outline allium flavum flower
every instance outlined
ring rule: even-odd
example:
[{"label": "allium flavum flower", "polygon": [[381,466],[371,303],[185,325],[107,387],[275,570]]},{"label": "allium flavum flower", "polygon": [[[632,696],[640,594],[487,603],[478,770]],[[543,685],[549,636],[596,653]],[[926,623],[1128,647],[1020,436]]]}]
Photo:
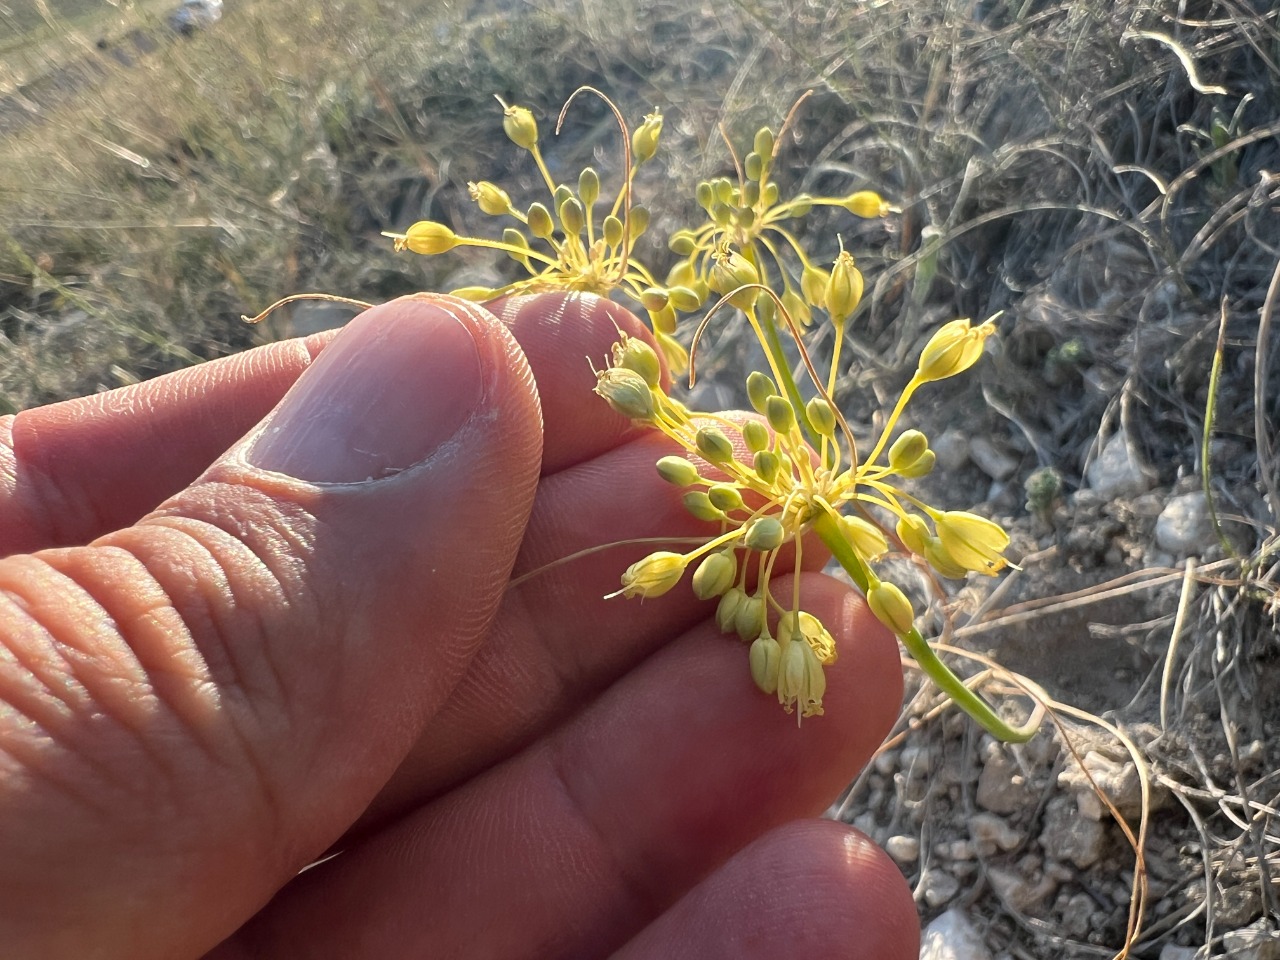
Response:
[{"label": "allium flavum flower", "polygon": [[[714,528],[702,544],[687,552],[657,551],[627,568],[616,596],[656,598],[676,587],[688,571],[695,596],[715,601],[719,628],[748,642],[750,674],[758,687],[801,716],[820,715],[827,684],[823,668],[836,660],[836,642],[820,620],[800,608],[797,580],[791,597],[777,597],[770,587],[782,550],[794,549],[797,566],[809,531],[817,535],[866,596],[871,611],[900,638],[923,669],[985,728],[1004,740],[1026,740],[1035,728],[1010,726],[941,663],[914,625],[914,609],[901,588],[878,577],[872,565],[893,546],[911,553],[943,577],[998,573],[1005,565],[1009,537],[998,524],[969,512],[938,509],[908,492],[901,484],[931,472],[936,459],[923,432],[897,429],[905,408],[919,387],[962,373],[978,361],[995,325],[955,319],[933,334],[879,435],[865,452],[833,399],[847,329],[861,302],[865,282],[851,254],[841,248],[829,270],[817,265],[788,224],[818,205],[839,206],[859,217],[886,217],[893,209],[878,193],[862,188],[840,198],[802,196],[783,201],[770,173],[787,128],[759,130],[736,178],[704,181],[696,191],[709,223],[674,234],[669,247],[681,258],[661,286],[632,253],[648,219],[630,197],[635,168],[656,152],[662,117],[651,114],[633,136],[614,107],[624,138],[624,180],[598,229],[593,220],[602,185],[592,167],[581,172],[577,191],[553,182],[539,152],[537,125],[528,109],[504,105],[504,127],[512,142],[530,152],[553,198],[518,211],[504,191],[490,183],[472,184],[472,196],[486,214],[511,217],[525,229],[508,228],[502,241],[457,236],[441,223],[421,222],[394,236],[397,248],[431,255],[465,244],[503,250],[524,265],[530,276],[498,289],[453,291],[482,300],[517,291],[560,289],[622,294],[646,308],[666,367],[680,372],[693,359],[673,337],[679,313],[696,313],[716,294],[720,298],[703,316],[692,343],[720,309],[740,310],[764,348],[769,370],[750,372],[745,387],[758,419],[737,420],[712,413],[694,413],[663,389],[660,355],[644,341],[622,335],[607,366],[598,372],[595,391],[621,415],[664,433],[688,455],[665,455],[656,464],[660,477],[682,490],[685,509]],[[830,353],[821,372],[804,344],[803,330],[823,319],[832,329]],[[781,348],[784,334],[795,338],[812,387],[806,401]],[[525,230],[548,249],[534,249]]]}]

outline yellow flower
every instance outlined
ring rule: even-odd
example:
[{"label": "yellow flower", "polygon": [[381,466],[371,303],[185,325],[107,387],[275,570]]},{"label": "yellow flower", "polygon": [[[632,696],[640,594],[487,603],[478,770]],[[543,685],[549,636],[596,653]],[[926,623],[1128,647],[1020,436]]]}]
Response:
[{"label": "yellow flower", "polygon": [[450,250],[460,242],[453,230],[441,223],[429,221],[419,221],[408,228],[403,236],[393,236],[395,250],[400,251],[406,249],[421,255],[436,255]]},{"label": "yellow flower", "polygon": [[683,555],[665,551],[658,551],[631,565],[622,575],[622,589],[611,596],[615,596],[619,593],[628,598],[639,596],[646,598],[653,598],[666,593],[680,581],[688,561]]},{"label": "yellow flower", "polygon": [[800,641],[787,642],[782,651],[777,686],[778,699],[788,714],[798,702],[803,718],[823,714],[822,699],[827,685],[822,665],[817,655],[809,643]]},{"label": "yellow flower", "polygon": [[834,638],[817,617],[805,611],[789,611],[780,618],[778,625],[778,634],[785,639],[806,642],[811,646],[823,665],[831,665],[837,658],[836,644]]},{"label": "yellow flower", "polygon": [[918,366],[918,377],[926,383],[947,378],[962,372],[972,366],[981,356],[986,338],[995,332],[995,325],[990,321],[971,329],[970,320],[966,318],[952,321],[944,325],[932,337],[922,352]]},{"label": "yellow flower", "polygon": [[932,514],[937,529],[941,552],[955,563],[966,569],[992,575],[1009,564],[1002,552],[1009,546],[1010,538],[1000,525],[988,519],[963,511],[947,511]]}]

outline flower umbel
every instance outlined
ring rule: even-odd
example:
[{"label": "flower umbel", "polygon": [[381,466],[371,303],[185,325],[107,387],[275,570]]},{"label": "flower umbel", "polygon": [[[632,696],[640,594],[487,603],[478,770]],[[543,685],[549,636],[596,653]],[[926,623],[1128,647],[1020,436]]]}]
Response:
[{"label": "flower umbel", "polygon": [[[799,579],[786,597],[771,589],[780,561],[799,567],[806,534],[815,533],[864,593],[873,614],[902,640],[918,663],[977,720],[1002,740],[1027,739],[1035,728],[1011,728],[939,661],[914,626],[915,613],[903,590],[875,574],[872,565],[893,547],[904,550],[940,576],[994,575],[1007,565],[1008,536],[997,523],[969,512],[934,508],[903,488],[906,482],[931,473],[937,460],[923,431],[898,427],[911,397],[926,384],[960,374],[978,362],[995,324],[956,320],[944,325],[924,344],[915,370],[876,436],[860,444],[834,397],[848,330],[857,318],[867,284],[854,256],[841,244],[829,267],[812,258],[793,226],[816,206],[838,207],[861,219],[887,217],[895,208],[865,184],[840,197],[784,196],[773,171],[796,107],[777,131],[762,126],[745,156],[732,153],[737,176],[705,179],[695,191],[707,222],[672,234],[668,247],[680,258],[662,281],[636,257],[634,244],[648,226],[648,212],[631,196],[637,168],[657,154],[663,121],[656,111],[632,132],[613,103],[593,88],[581,88],[606,100],[623,134],[623,166],[610,200],[597,170],[585,167],[574,185],[555,182],[542,158],[538,123],[529,109],[503,103],[503,128],[511,142],[531,156],[549,196],[521,209],[500,186],[484,181],[469,184],[470,195],[485,215],[512,219],[501,240],[457,235],[449,226],[424,220],[393,236],[396,248],[433,256],[463,245],[501,250],[521,264],[528,276],[499,288],[454,291],[475,299],[551,289],[621,295],[648,313],[655,346],[623,334],[604,369],[596,371],[595,391],[620,415],[664,434],[687,454],[663,456],[655,465],[662,479],[683,489],[682,502],[692,516],[710,525],[705,540],[687,552],[656,551],[626,568],[615,596],[656,598],[673,589],[690,569],[693,593],[701,600],[716,600],[717,626],[749,643],[749,673],[757,686],[799,717],[822,715],[827,679],[823,669],[836,661],[836,640],[823,623],[800,606]],[[688,371],[692,387],[697,343],[708,322],[722,309],[739,311],[763,347],[767,369],[750,372],[745,386],[758,420],[691,412],[663,387],[663,370]],[[698,313],[714,298],[687,350],[674,337],[679,315]],[[788,335],[795,341],[812,388],[802,393],[782,343]],[[802,334],[818,325],[829,348],[821,375]]]}]

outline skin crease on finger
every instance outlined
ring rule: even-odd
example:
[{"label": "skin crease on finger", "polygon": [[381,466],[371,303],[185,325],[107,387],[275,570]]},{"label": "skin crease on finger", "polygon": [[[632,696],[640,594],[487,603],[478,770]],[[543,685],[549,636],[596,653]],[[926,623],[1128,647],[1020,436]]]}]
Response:
[{"label": "skin crease on finger", "polygon": [[[807,720],[801,728],[749,683],[741,646],[705,624],[662,648],[558,728],[513,757],[299,879],[235,944],[255,957],[409,957],[423,954],[553,958],[602,955],[627,940],[754,838],[781,824],[822,810],[878,745],[900,706],[901,676],[895,644],[844,585],[820,575],[805,575],[804,604],[828,622],[842,645],[842,657],[831,669],[827,716]],[[364,918],[359,930],[345,928],[342,917]]]}]

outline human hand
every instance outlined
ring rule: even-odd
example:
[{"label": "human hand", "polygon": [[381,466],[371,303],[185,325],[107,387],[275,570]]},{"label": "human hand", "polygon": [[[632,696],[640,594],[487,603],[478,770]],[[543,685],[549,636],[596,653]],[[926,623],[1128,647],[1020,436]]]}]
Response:
[{"label": "human hand", "polygon": [[[508,583],[578,549],[617,540],[698,532],[653,468],[661,440],[635,433],[592,396],[585,356],[603,357],[620,327],[639,335],[637,321],[603,300],[543,296],[496,305],[512,334],[481,308],[431,296],[371,308],[338,334],[273,345],[136,386],[0,419],[0,639],[0,943],[12,957],[286,957],[504,956],[741,957],[781,955],[915,957],[915,911],[899,874],[881,853],[844,825],[812,820],[878,744],[900,704],[897,649],[845,587],[815,572],[802,575],[806,604],[841,641],[824,717],[797,727],[750,684],[744,650],[718,635],[705,607],[681,589],[655,602],[602,601],[631,557],[621,548]],[[336,845],[342,855],[297,874]]]}]

